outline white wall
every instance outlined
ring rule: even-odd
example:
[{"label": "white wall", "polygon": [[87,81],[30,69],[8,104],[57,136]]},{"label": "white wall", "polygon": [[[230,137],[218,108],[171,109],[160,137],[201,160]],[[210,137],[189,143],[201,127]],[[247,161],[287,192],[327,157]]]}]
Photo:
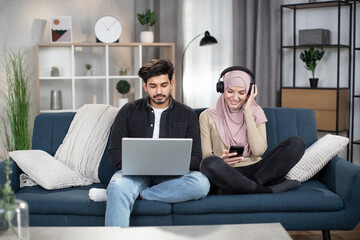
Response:
[{"label": "white wall", "polygon": [[[32,88],[31,97],[31,113],[33,117],[38,111],[36,103],[36,73],[35,50],[35,45],[39,40],[45,43],[50,43],[50,38],[49,21],[52,16],[72,16],[72,26],[73,42],[95,42],[95,36],[93,31],[93,27],[98,18],[104,15],[112,15],[119,19],[122,25],[123,30],[120,38],[120,42],[131,42],[134,38],[134,33],[133,28],[135,19],[134,1],[130,0],[123,1],[113,0],[0,0],[0,50],[1,54],[0,61],[3,61],[3,46],[6,46],[16,51],[19,49],[26,52],[25,57],[25,61],[28,66]],[[2,93],[7,91],[5,73],[2,64],[0,70],[0,109],[2,117],[4,113],[5,97]],[[43,34],[38,33],[34,24],[34,19],[43,19],[47,20],[45,30]],[[0,160],[4,159],[6,155],[1,138],[0,141]],[[1,126],[0,133],[2,135],[3,129]],[[120,62],[123,60],[114,58]]]},{"label": "white wall", "polygon": [[[123,31],[119,42],[130,42],[135,40],[134,26],[136,21],[135,12],[135,1],[131,0],[0,0],[0,50],[1,54],[5,45],[15,50],[20,49],[26,52],[25,60],[29,68],[31,82],[32,86],[31,111],[33,116],[37,114],[36,101],[36,76],[35,45],[39,40],[45,43],[50,43],[49,22],[51,16],[72,16],[73,42],[95,42],[95,37],[93,31],[93,27],[97,19],[104,15],[112,15],[118,18],[122,25]],[[326,13],[317,12],[313,14],[305,16],[304,21],[300,21],[301,13],[298,14],[298,24],[299,28],[313,28],[315,23],[317,27],[334,29],[336,23],[336,19],[333,14],[327,17]],[[316,72],[320,79],[319,87],[330,86],[334,86],[334,68],[329,71],[328,64],[333,65],[334,60],[327,51]],[[300,61],[297,65],[297,80],[300,86],[308,86],[307,79],[309,74],[304,68]],[[47,20],[46,26],[43,35],[37,33],[34,23],[35,19],[43,19]],[[6,92],[6,81],[3,67],[1,65],[0,70],[0,92]],[[6,154],[2,144],[2,139],[0,139],[0,161],[4,158]],[[2,116],[5,102],[4,96],[0,94],[0,110]],[[290,4],[304,2],[309,2],[305,0],[284,0],[284,4]],[[337,31],[332,31],[332,43],[335,39]],[[357,147],[357,159],[360,155],[360,147]],[[347,36],[345,33],[341,35],[345,40]],[[340,71],[345,74],[346,67]],[[287,22],[290,28],[292,22]],[[289,76],[289,70],[284,76]],[[359,54],[357,60],[360,64]],[[0,135],[3,130],[1,126]],[[121,59],[114,60],[121,62]],[[343,14],[346,19],[347,15]],[[360,42],[360,35],[358,39]]]}]

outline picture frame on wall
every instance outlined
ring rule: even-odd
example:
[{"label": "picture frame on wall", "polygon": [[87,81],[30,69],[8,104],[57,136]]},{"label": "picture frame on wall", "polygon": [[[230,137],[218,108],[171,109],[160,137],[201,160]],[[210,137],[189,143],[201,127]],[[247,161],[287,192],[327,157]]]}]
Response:
[{"label": "picture frame on wall", "polygon": [[71,43],[72,41],[72,28],[71,17],[69,16],[55,16],[50,18],[50,39],[52,43]]}]

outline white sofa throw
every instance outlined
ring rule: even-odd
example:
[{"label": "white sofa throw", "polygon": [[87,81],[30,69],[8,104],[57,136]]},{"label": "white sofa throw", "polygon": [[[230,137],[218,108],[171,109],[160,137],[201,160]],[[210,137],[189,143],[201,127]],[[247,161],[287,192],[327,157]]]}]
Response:
[{"label": "white sofa throw", "polygon": [[95,104],[86,104],[78,110],[72,121],[68,131],[62,143],[56,152],[54,157],[59,161],[63,163],[71,169],[75,171],[85,178],[90,180],[95,183],[99,183],[98,170],[102,156],[104,152],[108,139],[110,133],[110,129],[117,114],[119,109],[109,105]]}]

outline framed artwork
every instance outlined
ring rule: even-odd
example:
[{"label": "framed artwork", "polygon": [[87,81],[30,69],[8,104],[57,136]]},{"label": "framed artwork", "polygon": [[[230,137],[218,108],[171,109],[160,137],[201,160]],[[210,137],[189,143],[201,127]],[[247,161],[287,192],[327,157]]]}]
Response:
[{"label": "framed artwork", "polygon": [[71,17],[69,16],[60,16],[58,17],[51,17],[50,24],[50,36],[51,42],[56,43],[71,43],[72,41],[72,34]]}]

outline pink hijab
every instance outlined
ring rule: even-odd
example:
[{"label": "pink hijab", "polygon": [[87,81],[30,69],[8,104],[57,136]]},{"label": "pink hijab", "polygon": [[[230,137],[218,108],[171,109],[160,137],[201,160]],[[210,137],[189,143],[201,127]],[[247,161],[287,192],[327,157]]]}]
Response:
[{"label": "pink hijab", "polygon": [[[224,144],[229,148],[232,146],[244,146],[244,152],[243,156],[246,157],[250,155],[250,150],[248,142],[246,124],[243,111],[245,106],[245,103],[237,110],[231,110],[228,106],[224,98],[224,93],[219,98],[215,107],[208,109],[208,110],[213,119],[215,123],[220,136]],[[250,76],[246,72],[235,70],[225,74],[223,81],[224,81],[224,90],[228,87],[234,86],[243,87],[248,92],[250,84]],[[254,117],[257,126],[264,122],[267,122],[267,119],[263,110],[254,100],[253,106],[251,108],[253,117]]]}]

